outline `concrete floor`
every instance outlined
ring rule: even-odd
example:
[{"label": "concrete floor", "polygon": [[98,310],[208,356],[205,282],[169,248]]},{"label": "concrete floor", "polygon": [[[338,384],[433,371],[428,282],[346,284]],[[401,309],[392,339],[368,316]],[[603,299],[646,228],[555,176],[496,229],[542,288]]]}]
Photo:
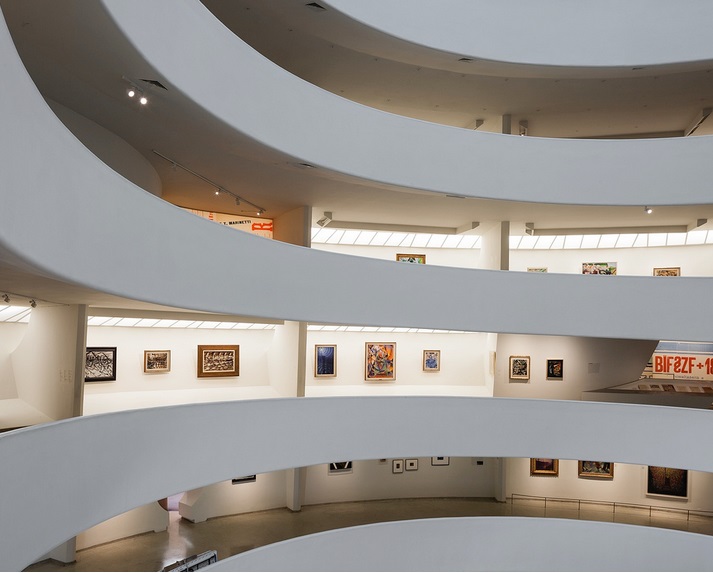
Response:
[{"label": "concrete floor", "polygon": [[666,512],[655,512],[650,516],[648,510],[632,508],[619,508],[614,515],[610,507],[580,509],[570,504],[550,503],[547,508],[540,500],[520,500],[499,503],[491,499],[471,498],[429,498],[341,503],[307,506],[297,513],[283,508],[212,519],[200,524],[194,524],[180,518],[177,512],[172,511],[169,528],[162,533],[148,533],[79,551],[75,563],[68,565],[47,561],[28,567],[26,571],[158,571],[164,567],[188,556],[212,549],[217,549],[219,560],[266,544],[294,537],[332,529],[376,522],[435,517],[507,515],[584,519],[663,527],[713,535],[713,519],[706,517],[687,518],[679,514]]}]

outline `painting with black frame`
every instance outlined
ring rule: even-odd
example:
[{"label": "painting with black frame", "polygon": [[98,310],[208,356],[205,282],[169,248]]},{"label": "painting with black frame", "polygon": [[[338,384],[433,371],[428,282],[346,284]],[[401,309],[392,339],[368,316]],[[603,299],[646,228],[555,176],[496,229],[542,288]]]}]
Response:
[{"label": "painting with black frame", "polygon": [[87,347],[85,357],[84,382],[93,382],[116,381],[116,369],[117,347]]}]

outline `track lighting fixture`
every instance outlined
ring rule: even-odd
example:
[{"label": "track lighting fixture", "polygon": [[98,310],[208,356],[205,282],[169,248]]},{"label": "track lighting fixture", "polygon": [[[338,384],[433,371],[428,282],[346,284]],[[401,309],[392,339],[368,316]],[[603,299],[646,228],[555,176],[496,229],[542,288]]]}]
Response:
[{"label": "track lighting fixture", "polygon": [[136,92],[134,88],[129,88],[127,91],[127,93],[128,97],[133,98],[136,94]]},{"label": "track lighting fixture", "polygon": [[148,103],[148,99],[144,96],[141,96],[139,100],[139,101],[141,105],[145,105]]},{"label": "track lighting fixture", "polygon": [[235,204],[239,206],[241,203],[240,198],[236,197],[235,198]]},{"label": "track lighting fixture", "polygon": [[128,83],[129,87],[126,92],[128,97],[132,99],[136,98],[138,95],[138,100],[141,105],[145,105],[149,102],[143,91],[134,81],[124,76],[121,78]]},{"label": "track lighting fixture", "polygon": [[9,298],[8,294],[3,294],[2,299],[5,303],[9,303],[10,301],[10,296]]},{"label": "track lighting fixture", "polygon": [[332,218],[332,212],[323,212],[324,216],[320,219],[317,221],[317,225],[323,228],[330,224],[331,223],[333,219]]},{"label": "track lighting fixture", "polygon": [[647,206],[644,207],[644,212],[647,214],[651,214],[653,213],[653,209]]},{"label": "track lighting fixture", "polygon": [[30,305],[32,308],[36,308],[37,306],[37,304],[35,300],[34,299],[30,299],[29,301]]}]

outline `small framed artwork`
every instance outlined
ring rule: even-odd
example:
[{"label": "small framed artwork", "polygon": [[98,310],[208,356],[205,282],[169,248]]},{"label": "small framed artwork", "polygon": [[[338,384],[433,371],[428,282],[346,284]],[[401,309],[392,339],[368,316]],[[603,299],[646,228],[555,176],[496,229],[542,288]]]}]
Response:
[{"label": "small framed artwork", "polygon": [[547,359],[547,374],[546,378],[549,380],[559,380],[563,379],[563,359]]},{"label": "small framed artwork", "polygon": [[396,261],[401,262],[416,264],[426,264],[426,254],[396,254]]},{"label": "small framed artwork", "polygon": [[450,458],[448,457],[431,457],[431,465],[434,466],[448,466],[450,463]]},{"label": "small framed artwork", "polygon": [[171,350],[144,350],[144,373],[165,373],[170,371],[171,361]]},{"label": "small framed artwork", "polygon": [[529,380],[530,376],[530,356],[510,356],[509,363],[509,378],[512,380]]},{"label": "small framed artwork", "polygon": [[440,357],[441,353],[440,350],[423,350],[423,371],[428,372],[435,372],[440,371]]},{"label": "small framed artwork", "polygon": [[530,458],[530,476],[550,476],[557,477],[559,473],[559,459],[539,458]]},{"label": "small framed artwork", "polygon": [[648,466],[646,480],[646,496],[674,498],[683,500],[688,499],[688,492],[689,488],[688,479],[688,470],[654,466]]},{"label": "small framed artwork", "polygon": [[245,483],[249,483],[256,482],[256,475],[254,474],[252,475],[243,476],[236,478],[232,478],[231,483],[232,485],[236,485]]},{"label": "small framed artwork", "polygon": [[582,263],[582,274],[614,275],[618,274],[617,273],[617,262],[596,262],[594,263]]},{"label": "small framed artwork", "polygon": [[418,459],[406,459],[405,462],[405,467],[406,471],[417,471],[418,469]]},{"label": "small framed artwork", "polygon": [[353,465],[352,461],[346,461],[342,462],[333,462],[329,463],[328,468],[328,475],[341,474],[352,473],[353,469]]},{"label": "small framed artwork", "polygon": [[547,267],[527,267],[527,272],[545,273],[549,272]]},{"label": "small framed artwork", "polygon": [[365,380],[374,382],[389,381],[393,381],[396,379],[395,370],[395,357],[396,343],[373,343],[367,342],[365,346]]},{"label": "small framed artwork", "polygon": [[116,375],[117,347],[87,347],[85,357],[84,382],[90,382],[116,381]]},{"label": "small framed artwork", "polygon": [[314,377],[336,377],[336,353],[337,349],[336,345],[315,345],[315,356]]},{"label": "small framed artwork", "polygon": [[232,377],[239,376],[239,345],[198,345],[198,362],[197,377]]},{"label": "small framed artwork", "polygon": [[392,462],[392,473],[396,474],[403,473],[404,471],[404,460],[402,459],[393,459]]},{"label": "small framed artwork", "polygon": [[680,267],[665,267],[661,268],[653,268],[653,276],[676,277],[681,275],[681,271]]},{"label": "small framed artwork", "polygon": [[614,463],[610,462],[590,461],[579,460],[578,463],[578,477],[583,478],[608,479],[613,479],[614,475]]}]

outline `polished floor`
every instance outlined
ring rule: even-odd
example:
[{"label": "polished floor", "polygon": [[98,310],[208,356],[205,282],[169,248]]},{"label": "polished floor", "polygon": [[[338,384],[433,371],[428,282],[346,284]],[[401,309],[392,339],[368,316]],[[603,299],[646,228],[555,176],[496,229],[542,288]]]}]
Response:
[{"label": "polished floor", "polygon": [[713,518],[687,515],[679,512],[655,511],[639,507],[581,506],[576,503],[521,499],[500,503],[491,499],[471,498],[429,498],[341,503],[307,506],[297,513],[284,508],[212,519],[200,524],[194,524],[180,518],[177,512],[172,511],[169,528],[162,533],[148,533],[79,551],[75,563],[67,565],[46,561],[29,567],[26,571],[158,571],[164,567],[188,556],[212,549],[217,550],[220,559],[270,543],[302,535],[338,528],[384,521],[437,517],[507,515],[585,519],[662,527],[713,535]]}]

